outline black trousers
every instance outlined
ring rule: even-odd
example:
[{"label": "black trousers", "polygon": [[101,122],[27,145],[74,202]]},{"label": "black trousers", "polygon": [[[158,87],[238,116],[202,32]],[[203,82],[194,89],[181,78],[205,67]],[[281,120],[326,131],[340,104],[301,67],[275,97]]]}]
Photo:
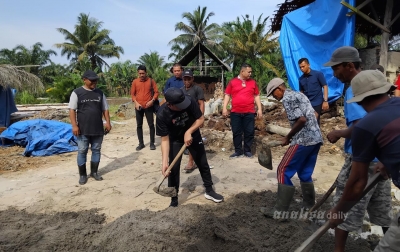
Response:
[{"label": "black trousers", "polygon": [[143,118],[145,114],[150,131],[150,143],[154,143],[155,141],[155,130],[153,112],[153,107],[152,107],[144,109],[138,110],[135,109],[136,113],[137,131],[138,139],[140,144],[144,144],[143,137],[143,131],[142,127],[143,123]]},{"label": "black trousers", "polygon": [[[199,134],[193,137],[193,142],[188,148],[190,153],[191,153],[195,163],[199,169],[199,171],[203,181],[203,185],[206,187],[206,191],[212,190],[212,186],[213,184],[211,176],[210,168],[206,156],[206,154],[201,135]],[[172,166],[171,172],[168,178],[168,187],[175,187],[178,193],[180,182],[180,169],[181,161],[182,157],[181,156],[173,167]],[[170,142],[169,160],[170,164],[176,156],[180,150],[184,143],[174,141],[176,142]]]},{"label": "black trousers", "polygon": [[320,105],[314,106],[313,105],[313,109],[316,110],[314,111],[318,113],[317,121],[319,126],[320,124],[320,116],[322,112],[322,102]]},{"label": "black trousers", "polygon": [[[235,148],[235,152],[243,154],[243,152],[251,152],[251,147],[253,143],[255,131],[254,127],[255,121],[255,113],[231,113],[230,115],[234,146]],[[242,135],[244,140],[242,145]]]}]

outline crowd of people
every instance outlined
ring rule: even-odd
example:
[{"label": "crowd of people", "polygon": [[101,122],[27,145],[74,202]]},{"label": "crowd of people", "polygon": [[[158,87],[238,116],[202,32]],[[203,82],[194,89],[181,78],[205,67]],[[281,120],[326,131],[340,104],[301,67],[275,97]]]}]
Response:
[{"label": "crowd of people", "polygon": [[[361,61],[357,48],[346,46],[335,49],[330,60],[324,66],[332,68],[335,77],[344,84],[344,110],[347,128],[340,130],[332,130],[327,136],[328,142],[335,143],[341,138],[345,139],[345,161],[336,181],[337,187],[334,197],[334,206],[330,212],[337,214],[332,216],[345,216],[339,213],[347,213],[347,218],[329,218],[329,226],[335,229],[335,251],[344,251],[348,233],[360,229],[367,210],[371,223],[382,227],[384,235],[375,251],[400,251],[400,213],[391,218],[391,190],[390,177],[394,185],[400,188],[400,99],[393,96],[400,96],[400,79],[397,71],[396,86],[387,82],[383,67],[375,65],[368,70],[361,71]],[[192,70],[186,70],[178,63],[171,68],[173,76],[167,80],[164,90],[165,103],[158,108],[154,106],[159,96],[158,84],[147,75],[146,67],[142,65],[138,67],[138,78],[132,81],[131,96],[135,105],[138,141],[137,152],[145,148],[142,128],[144,115],[150,130],[150,150],[155,150],[155,135],[161,137],[162,175],[168,178],[168,186],[179,192],[181,156],[169,172],[166,171],[170,163],[178,154],[184,144],[190,159],[184,169],[188,173],[198,168],[205,188],[205,198],[218,203],[225,199],[215,191],[202,137],[199,129],[204,122],[204,107],[205,97],[202,89],[194,83],[194,76]],[[315,190],[312,176],[323,139],[320,128],[320,116],[323,110],[329,109],[328,85],[322,73],[311,68],[308,58],[301,58],[298,62],[302,74],[298,80],[300,92],[289,89],[282,78],[274,78],[267,84],[266,93],[282,103],[291,126],[290,132],[282,138],[281,146],[289,146],[277,169],[278,190],[276,204],[262,211],[266,217],[273,218],[276,212],[288,211],[296,189],[291,180],[296,173],[300,180],[304,209],[309,209],[315,205]],[[98,171],[103,136],[112,129],[105,95],[96,86],[98,78],[96,73],[89,70],[82,75],[83,86],[74,90],[71,95],[69,106],[73,133],[78,138],[78,149],[77,162],[79,173],[79,184],[84,185],[87,181],[86,160],[89,144],[92,151],[90,176],[97,180],[103,180]],[[262,108],[260,98],[260,91],[255,80],[251,78],[253,68],[248,64],[242,64],[239,75],[230,80],[226,85],[222,111],[223,116],[230,117],[233,139],[234,152],[229,158],[253,157],[251,147],[254,140],[255,117],[262,118]],[[362,193],[369,177],[381,172],[381,181],[362,198]],[[178,196],[171,198],[170,207],[178,207]]]}]

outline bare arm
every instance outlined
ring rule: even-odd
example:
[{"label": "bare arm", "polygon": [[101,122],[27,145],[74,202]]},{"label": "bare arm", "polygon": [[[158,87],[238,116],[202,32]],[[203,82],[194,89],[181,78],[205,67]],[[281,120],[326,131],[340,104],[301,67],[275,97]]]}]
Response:
[{"label": "bare arm", "polygon": [[323,86],[324,90],[324,101],[322,107],[323,110],[327,110],[329,109],[328,96],[328,86],[326,85]]},{"label": "bare arm", "polygon": [[164,176],[168,176],[170,174],[166,174],[165,172],[167,169],[169,165],[169,150],[170,148],[169,137],[168,135],[166,136],[162,136],[161,139],[161,143],[162,161],[162,173]]},{"label": "bare arm", "polygon": [[260,96],[258,95],[256,96],[255,97],[255,102],[257,106],[257,117],[260,118],[262,117],[262,107],[260,99]]},{"label": "bare arm", "polygon": [[230,98],[230,96],[226,94],[225,93],[223,104],[223,116],[227,116],[228,115],[227,110],[227,106],[229,102]]},{"label": "bare arm", "polygon": [[205,107],[205,105],[204,100],[198,100],[199,107],[203,115],[204,115]]},{"label": "bare arm", "polygon": [[77,126],[76,115],[76,111],[74,109],[70,109],[69,112],[70,119],[72,127],[73,134],[76,136],[78,136],[80,134],[78,124]]},{"label": "bare arm", "polygon": [[359,120],[355,120],[350,127],[347,128],[342,130],[334,130],[328,133],[327,138],[331,143],[335,143],[341,138],[343,138],[350,139],[355,125],[357,124]]},{"label": "bare arm", "polygon": [[400,90],[398,89],[395,90],[395,95],[396,97],[400,97]]},{"label": "bare arm", "polygon": [[109,110],[104,110],[103,113],[103,115],[106,121],[105,129],[107,132],[111,131],[112,126],[111,125],[110,119]]}]

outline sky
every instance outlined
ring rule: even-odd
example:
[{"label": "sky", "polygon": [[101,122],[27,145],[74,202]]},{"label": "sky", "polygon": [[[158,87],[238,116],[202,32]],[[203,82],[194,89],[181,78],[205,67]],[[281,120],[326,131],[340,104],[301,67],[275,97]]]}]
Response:
[{"label": "sky", "polygon": [[264,17],[273,17],[274,12],[278,9],[277,5],[285,0],[251,0],[243,1],[221,0],[184,1],[172,0],[148,0],[144,1],[130,0],[11,0],[0,0],[0,49],[6,48],[11,49],[18,45],[23,45],[28,48],[37,42],[42,42],[44,51],[51,49],[57,52],[58,56],[52,56],[52,61],[59,64],[68,64],[69,60],[65,56],[61,56],[61,51],[53,46],[54,44],[66,42],[63,35],[56,30],[56,28],[63,28],[73,32],[79,14],[84,13],[103,22],[103,28],[111,30],[110,36],[117,46],[121,46],[125,50],[119,59],[115,58],[105,59],[108,64],[120,61],[131,60],[134,64],[142,54],[156,51],[160,55],[165,57],[165,61],[169,63],[168,57],[170,50],[169,42],[181,33],[175,30],[175,24],[181,21],[187,22],[181,18],[183,12],[193,12],[198,6],[207,7],[207,13],[214,11],[215,15],[210,18],[209,22],[220,24],[234,20],[238,17],[248,14],[256,20],[262,13]]}]

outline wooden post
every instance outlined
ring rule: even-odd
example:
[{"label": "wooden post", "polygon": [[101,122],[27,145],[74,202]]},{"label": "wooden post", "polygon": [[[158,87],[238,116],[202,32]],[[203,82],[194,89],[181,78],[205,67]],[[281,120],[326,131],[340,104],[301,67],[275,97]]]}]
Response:
[{"label": "wooden post", "polygon": [[[388,45],[390,34],[385,32],[384,31],[381,37],[380,50],[380,57],[379,64],[384,67],[385,72],[386,72],[388,63]],[[384,18],[384,22],[383,26],[387,28],[390,28],[393,10],[393,0],[386,0],[386,9]]]}]

